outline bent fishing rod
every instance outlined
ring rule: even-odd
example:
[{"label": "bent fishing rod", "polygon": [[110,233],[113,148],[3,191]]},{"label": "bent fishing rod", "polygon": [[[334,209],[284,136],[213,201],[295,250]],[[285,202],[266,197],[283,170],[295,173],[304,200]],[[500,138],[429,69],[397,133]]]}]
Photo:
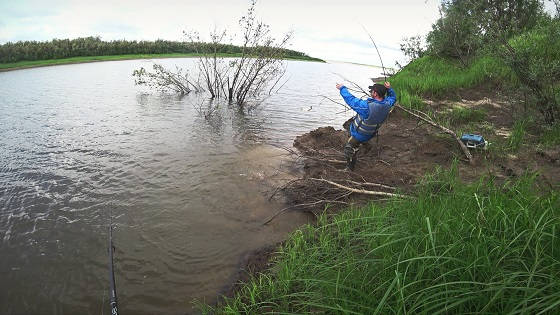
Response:
[{"label": "bent fishing rod", "polygon": [[385,81],[387,81],[387,75],[386,70],[384,66],[383,61],[381,57],[381,55],[373,38],[362,23],[360,23],[360,24],[365,32],[366,32],[374,46],[380,59],[383,71],[383,74],[385,78]]},{"label": "bent fishing rod", "polygon": [[109,267],[110,289],[110,300],[109,298],[110,305],[111,315],[118,315],[117,298],[115,279],[114,273],[114,269],[113,258],[114,248],[112,238],[112,212],[110,216],[109,233]]}]

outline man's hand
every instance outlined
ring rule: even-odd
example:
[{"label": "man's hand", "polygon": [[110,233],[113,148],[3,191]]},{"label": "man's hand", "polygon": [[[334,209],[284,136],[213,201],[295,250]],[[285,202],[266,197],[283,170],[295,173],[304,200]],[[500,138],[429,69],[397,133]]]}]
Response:
[{"label": "man's hand", "polygon": [[388,90],[389,88],[390,90],[391,86],[389,82],[385,82],[384,85]]},{"label": "man's hand", "polygon": [[337,83],[336,86],[336,88],[340,90],[343,86],[344,88],[344,85],[339,83]]}]

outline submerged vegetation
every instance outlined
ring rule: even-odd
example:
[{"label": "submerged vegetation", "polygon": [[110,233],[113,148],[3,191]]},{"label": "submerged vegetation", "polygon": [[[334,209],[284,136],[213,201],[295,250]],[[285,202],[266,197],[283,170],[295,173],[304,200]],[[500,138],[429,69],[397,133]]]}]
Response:
[{"label": "submerged vegetation", "polygon": [[[239,40],[240,56],[233,60],[227,60],[218,54],[226,39],[227,31],[215,29],[209,33],[210,42],[200,47],[201,38],[198,32],[184,32],[185,36],[200,55],[194,77],[188,75],[190,69],[177,68],[173,70],[166,69],[160,65],[155,64],[151,72],[143,68],[137,69],[133,72],[136,84],[148,86],[153,89],[171,91],[181,94],[187,94],[192,91],[206,93],[212,99],[224,99],[242,109],[246,108],[248,99],[256,100],[264,93],[272,94],[274,90],[278,91],[284,84],[280,82],[286,71],[286,65],[284,60],[286,48],[292,36],[292,32],[286,33],[278,39],[273,36],[269,25],[258,19],[255,13],[256,0],[252,0],[246,14],[239,19],[240,32],[229,41]],[[210,102],[208,109],[202,112],[207,117],[216,108]],[[225,46],[235,46],[229,43]]]},{"label": "submerged vegetation", "polygon": [[490,177],[473,184],[464,184],[459,181],[456,167],[448,171],[440,171],[428,176],[418,185],[416,199],[394,199],[383,205],[373,204],[363,208],[344,212],[330,219],[323,215],[316,226],[307,226],[293,234],[279,251],[274,268],[267,274],[258,274],[233,297],[214,309],[206,308],[207,312],[238,314],[289,313],[401,314],[412,313],[509,313],[514,314],[552,312],[560,310],[560,195],[556,191],[539,192],[534,182],[534,175],[529,174],[499,186]]}]

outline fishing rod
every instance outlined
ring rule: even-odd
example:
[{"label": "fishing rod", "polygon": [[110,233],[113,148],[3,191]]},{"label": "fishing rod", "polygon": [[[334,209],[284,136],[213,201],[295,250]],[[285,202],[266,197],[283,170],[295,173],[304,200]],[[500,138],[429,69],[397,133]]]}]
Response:
[{"label": "fishing rod", "polygon": [[384,66],[383,61],[381,57],[381,55],[376,44],[371,35],[367,30],[364,25],[360,23],[360,24],[365,32],[367,33],[375,48],[378,54],[379,58],[380,59],[383,71],[383,74],[385,78],[385,82],[387,82],[386,70]]},{"label": "fishing rod", "polygon": [[109,233],[109,267],[110,289],[110,297],[109,301],[110,303],[111,315],[118,315],[117,298],[115,279],[114,272],[113,256],[114,248],[112,238],[112,212],[110,216]]}]

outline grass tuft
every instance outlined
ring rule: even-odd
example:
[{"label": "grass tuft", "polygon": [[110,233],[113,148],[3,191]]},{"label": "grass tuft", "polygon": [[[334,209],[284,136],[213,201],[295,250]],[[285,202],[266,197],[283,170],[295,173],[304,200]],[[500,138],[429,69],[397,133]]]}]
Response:
[{"label": "grass tuft", "polygon": [[482,109],[467,108],[458,106],[455,106],[445,115],[449,122],[454,125],[461,124],[465,124],[473,122],[479,122],[483,121],[486,117],[486,111]]},{"label": "grass tuft", "polygon": [[550,147],[560,145],[560,122],[550,126],[546,126],[542,127],[544,128],[541,136],[540,141],[545,147]]},{"label": "grass tuft", "polygon": [[523,120],[517,120],[514,125],[511,133],[508,139],[508,143],[507,148],[510,152],[515,152],[519,151],[520,148],[526,135],[527,121]]}]

